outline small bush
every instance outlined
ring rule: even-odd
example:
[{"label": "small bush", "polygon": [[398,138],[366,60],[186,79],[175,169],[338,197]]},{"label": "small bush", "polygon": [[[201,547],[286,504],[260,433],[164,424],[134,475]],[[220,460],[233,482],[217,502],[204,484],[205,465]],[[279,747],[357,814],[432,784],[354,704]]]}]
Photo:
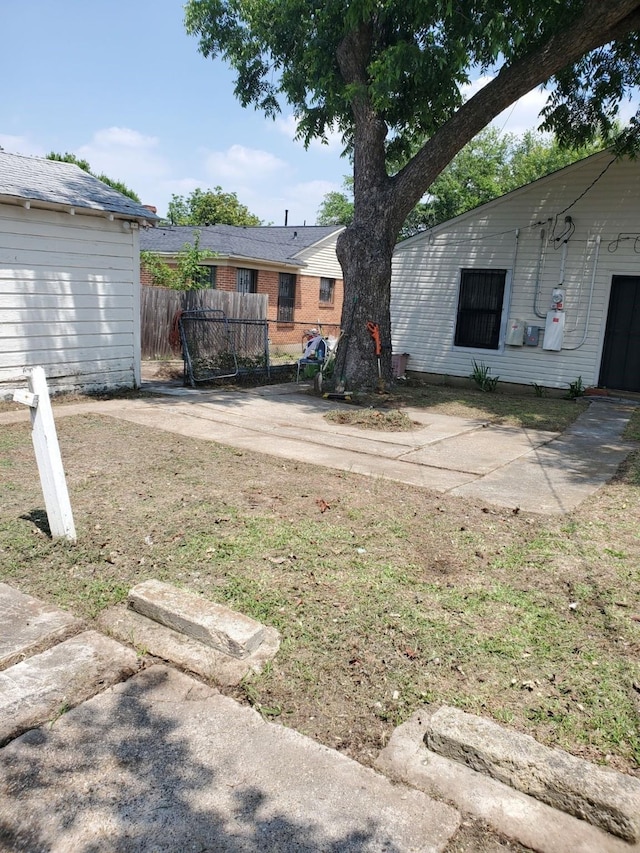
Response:
[{"label": "small bush", "polygon": [[491,377],[491,368],[482,362],[479,365],[474,358],[472,365],[472,372],[469,377],[485,392],[495,392],[499,380],[499,376]]},{"label": "small bush", "polygon": [[566,396],[569,399],[576,399],[585,395],[585,389],[581,375],[576,380],[570,383],[568,392]]}]

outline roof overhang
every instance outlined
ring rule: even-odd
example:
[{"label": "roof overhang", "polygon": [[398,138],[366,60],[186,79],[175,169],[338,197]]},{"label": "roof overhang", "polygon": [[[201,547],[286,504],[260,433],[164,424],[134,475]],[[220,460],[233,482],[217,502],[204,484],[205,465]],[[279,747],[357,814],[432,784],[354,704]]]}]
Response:
[{"label": "roof overhang", "polygon": [[[212,262],[215,266],[226,263],[233,266],[241,266],[249,268],[264,269],[272,269],[277,271],[286,270],[299,271],[307,264],[303,262],[293,262],[277,261],[215,252],[208,257],[202,259],[202,263]],[[148,252],[161,258],[165,258],[169,260],[177,258],[179,252],[175,252],[157,251],[149,248]]]},{"label": "roof overhang", "polygon": [[18,206],[27,209],[40,209],[55,212],[67,213],[72,216],[77,215],[84,215],[113,221],[117,220],[136,224],[143,227],[155,226],[161,219],[150,212],[148,217],[142,217],[135,214],[83,206],[60,202],[54,202],[20,196],[0,194],[0,204]]}]

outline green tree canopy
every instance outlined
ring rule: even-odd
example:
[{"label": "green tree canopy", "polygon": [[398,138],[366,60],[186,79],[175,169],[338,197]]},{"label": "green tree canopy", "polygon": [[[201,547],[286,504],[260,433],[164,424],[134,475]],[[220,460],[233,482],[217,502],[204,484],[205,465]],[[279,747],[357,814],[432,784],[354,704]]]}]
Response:
[{"label": "green tree canopy", "polygon": [[73,154],[68,152],[61,154],[55,152],[51,152],[47,155],[47,159],[75,164],[80,168],[114,189],[138,203],[141,203],[139,196],[122,182],[110,178],[104,174],[98,174],[92,171],[88,161],[77,157]]},{"label": "green tree canopy", "polygon": [[141,251],[141,261],[151,275],[154,285],[179,290],[198,290],[209,286],[208,280],[203,277],[203,263],[206,259],[215,257],[215,253],[208,250],[200,249],[200,232],[195,232],[193,244],[185,243],[181,251],[177,254],[174,265],[167,264],[159,254],[148,251]]},{"label": "green tree canopy", "polygon": [[261,220],[249,211],[247,207],[239,202],[236,193],[224,192],[219,185],[213,189],[203,190],[197,187],[188,197],[173,195],[168,207],[168,218],[174,225],[212,225],[223,224],[241,226],[258,226],[262,224]]},{"label": "green tree canopy", "polygon": [[[600,150],[602,145],[596,142],[570,149],[562,148],[556,139],[530,131],[520,137],[510,134],[502,134],[494,128],[486,128],[460,151],[429,188],[426,199],[418,204],[410,213],[399,234],[402,239],[452,218]],[[345,193],[333,192],[327,194],[319,209],[318,224],[350,224],[353,219],[353,200],[348,194],[354,181],[348,177],[344,181]]]},{"label": "green tree canopy", "polygon": [[[608,144],[612,137],[619,103],[640,83],[640,0],[492,0],[200,0],[187,0],[186,31],[198,37],[200,50],[206,56],[224,58],[236,72],[235,94],[243,105],[252,105],[275,117],[286,99],[298,120],[298,136],[307,143],[339,129],[352,156],[354,173],[354,218],[338,239],[337,250],[345,281],[343,326],[352,330],[337,351],[336,376],[349,378],[355,386],[375,386],[377,368],[365,322],[378,321],[384,342],[383,369],[390,378],[390,288],[392,251],[405,219],[455,155],[501,112],[540,84],[549,87],[550,99],[544,111],[544,130],[554,131],[563,145],[582,144],[599,136]],[[492,81],[465,100],[464,87],[477,72],[494,74]],[[637,116],[619,142],[621,148],[637,143],[639,125]]]},{"label": "green tree canopy", "polygon": [[343,182],[344,192],[332,191],[326,194],[320,206],[316,220],[316,224],[325,226],[330,225],[342,225],[346,226],[350,225],[353,220],[353,178],[349,176],[345,176]]}]

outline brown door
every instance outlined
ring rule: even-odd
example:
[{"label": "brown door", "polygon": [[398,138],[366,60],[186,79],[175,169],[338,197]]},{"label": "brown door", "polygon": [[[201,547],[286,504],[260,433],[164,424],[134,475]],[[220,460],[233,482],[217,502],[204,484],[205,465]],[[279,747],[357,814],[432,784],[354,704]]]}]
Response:
[{"label": "brown door", "polygon": [[599,383],[602,386],[615,390],[640,391],[640,276],[613,276],[605,336]]}]

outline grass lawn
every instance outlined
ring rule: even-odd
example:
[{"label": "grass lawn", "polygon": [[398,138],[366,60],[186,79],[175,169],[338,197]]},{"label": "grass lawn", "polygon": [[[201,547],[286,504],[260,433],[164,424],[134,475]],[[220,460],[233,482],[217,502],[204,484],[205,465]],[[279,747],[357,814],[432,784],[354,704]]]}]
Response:
[{"label": "grass lawn", "polygon": [[[231,606],[279,629],[283,639],[280,653],[261,675],[252,676],[231,694],[255,705],[262,713],[370,764],[394,728],[422,704],[444,702],[487,716],[584,757],[630,772],[640,773],[640,453],[635,451],[614,481],[572,513],[558,518],[511,512],[480,503],[154,431],[96,414],[57,418],[79,543],[53,542],[42,532],[43,504],[28,424],[3,425],[0,431],[0,579],[92,620],[102,609],[123,599],[132,585],[150,577],[171,582]],[[387,399],[386,406],[421,405],[445,412],[546,429],[562,429],[577,415],[583,402],[419,386]],[[640,414],[630,423],[629,436],[640,440]]]}]

